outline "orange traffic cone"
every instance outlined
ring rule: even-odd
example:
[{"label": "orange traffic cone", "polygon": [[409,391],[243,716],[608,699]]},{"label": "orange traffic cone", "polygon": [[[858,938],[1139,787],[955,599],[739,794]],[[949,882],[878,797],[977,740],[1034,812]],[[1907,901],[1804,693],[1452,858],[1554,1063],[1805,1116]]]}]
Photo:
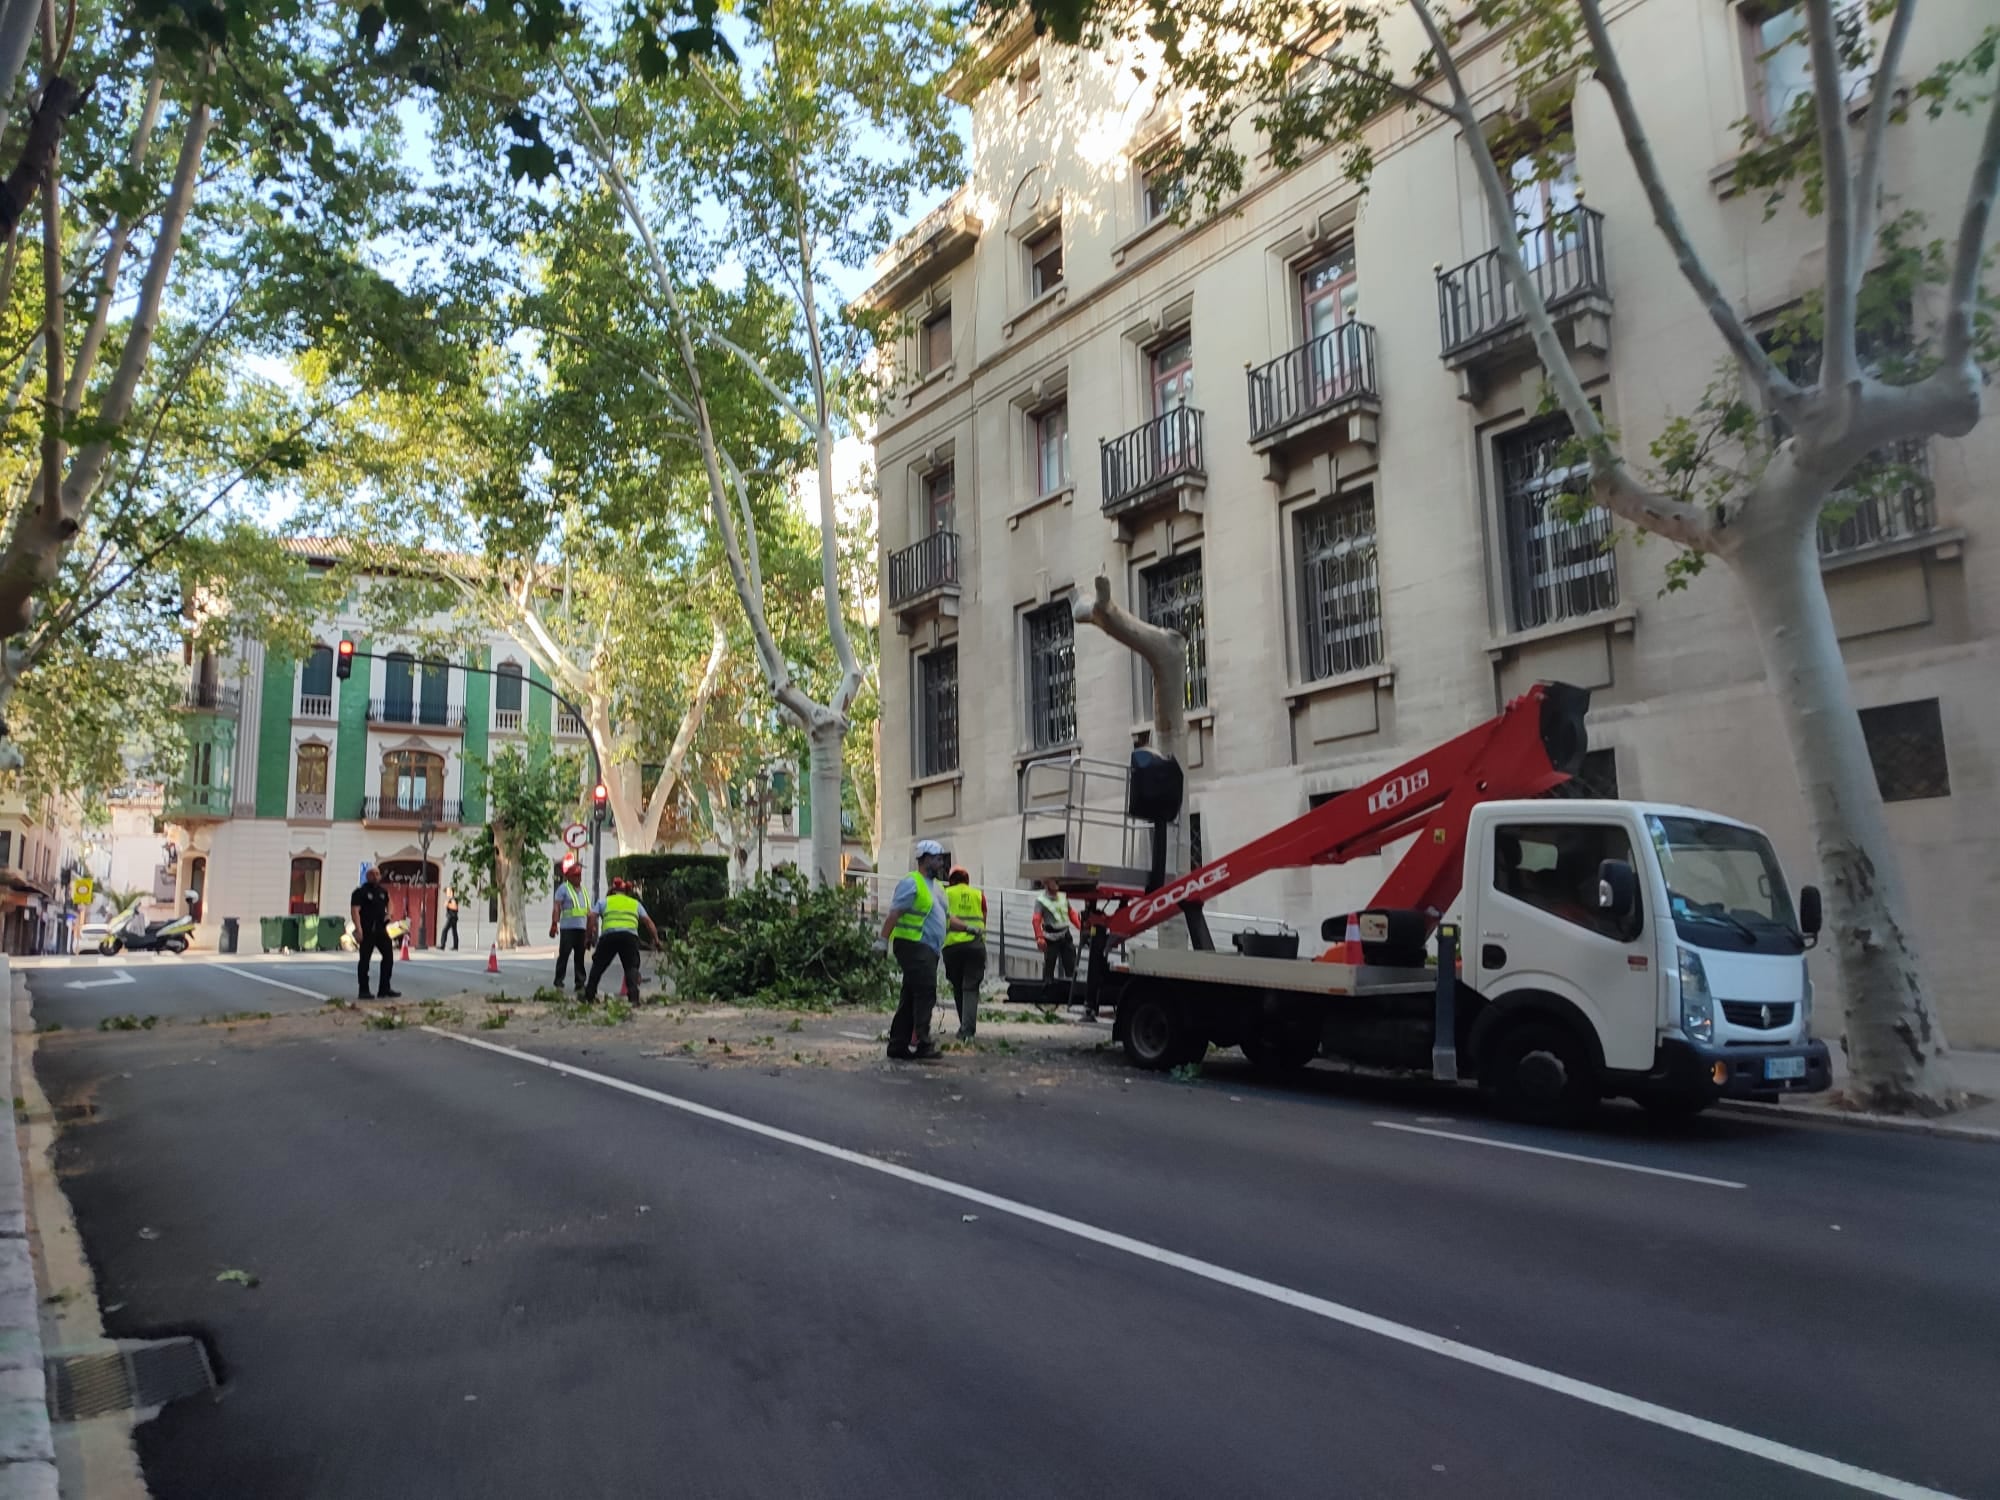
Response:
[{"label": "orange traffic cone", "polygon": [[1349,913],[1343,940],[1340,962],[1357,966],[1361,965],[1364,961],[1361,937],[1356,914]]},{"label": "orange traffic cone", "polygon": [[490,974],[496,974],[500,973],[497,955],[497,942],[489,949],[489,959],[485,971]]},{"label": "orange traffic cone", "polygon": [[400,956],[401,960],[406,962],[411,959],[412,952],[410,936],[406,931],[403,937]]}]

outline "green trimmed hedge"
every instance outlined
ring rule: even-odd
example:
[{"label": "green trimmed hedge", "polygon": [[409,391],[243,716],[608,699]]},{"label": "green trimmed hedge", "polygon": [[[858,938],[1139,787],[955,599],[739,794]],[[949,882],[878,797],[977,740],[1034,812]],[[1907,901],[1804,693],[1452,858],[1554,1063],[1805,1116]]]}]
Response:
[{"label": "green trimmed hedge", "polygon": [[606,862],[606,874],[631,880],[642,902],[663,934],[685,931],[692,907],[720,903],[728,895],[728,862],[725,856],[666,853],[620,855]]}]

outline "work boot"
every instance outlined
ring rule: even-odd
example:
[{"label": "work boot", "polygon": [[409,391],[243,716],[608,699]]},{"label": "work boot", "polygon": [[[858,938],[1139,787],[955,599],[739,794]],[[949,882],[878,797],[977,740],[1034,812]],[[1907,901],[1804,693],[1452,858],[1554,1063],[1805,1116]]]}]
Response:
[{"label": "work boot", "polygon": [[392,999],[401,998],[401,992],[396,991],[385,987],[380,990],[377,998],[386,999]]},{"label": "work boot", "polygon": [[372,1000],[374,997],[372,991],[366,988],[361,988],[358,993],[358,1000]]},{"label": "work boot", "polygon": [[930,1060],[938,1058],[942,1055],[941,1050],[936,1043],[929,1040],[924,1040],[916,1045],[911,1054],[915,1060]]}]

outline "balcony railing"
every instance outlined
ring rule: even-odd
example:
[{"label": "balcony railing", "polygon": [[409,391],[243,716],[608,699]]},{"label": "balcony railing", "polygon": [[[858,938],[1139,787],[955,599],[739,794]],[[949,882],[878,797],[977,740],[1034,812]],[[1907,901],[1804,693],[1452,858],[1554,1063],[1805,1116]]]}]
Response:
[{"label": "balcony railing", "polygon": [[888,595],[891,608],[897,609],[946,587],[955,587],[959,584],[958,537],[954,531],[935,532],[912,545],[889,555],[887,562]]},{"label": "balcony railing", "polygon": [[521,709],[496,709],[494,727],[497,732],[506,733],[518,732],[522,727],[523,715]]},{"label": "balcony railing", "polygon": [[[1597,211],[1579,206],[1521,234],[1521,243],[1528,270],[1545,304],[1553,311],[1565,303],[1587,295],[1608,296],[1603,240],[1603,217]],[[1437,276],[1442,354],[1447,360],[1523,321],[1518,295],[1506,276],[1496,251],[1489,251]]]},{"label": "balcony railing", "polygon": [[295,794],[293,817],[301,819],[325,819],[327,815],[327,795],[323,792],[299,792]]},{"label": "balcony railing", "polygon": [[230,787],[184,782],[169,784],[166,795],[164,815],[170,818],[191,816],[220,819],[232,816],[233,794]]},{"label": "balcony railing", "polygon": [[302,719],[329,720],[334,718],[334,698],[329,693],[325,695],[301,692],[298,700],[297,717]]},{"label": "balcony railing", "polygon": [[464,727],[464,705],[457,703],[444,704],[426,703],[416,700],[389,699],[385,700],[371,700],[369,707],[370,723],[457,730]]},{"label": "balcony railing", "polygon": [[1115,439],[1100,441],[1103,507],[1108,513],[1131,505],[1149,493],[1180,481],[1204,478],[1203,415],[1198,409],[1182,406],[1172,410]]},{"label": "balcony railing", "polygon": [[235,714],[240,710],[240,688],[195,681],[185,685],[181,706],[186,710],[216,712]]},{"label": "balcony railing", "polygon": [[584,726],[581,719],[566,711],[558,711],[555,718],[555,734],[560,737],[582,737],[584,733]]},{"label": "balcony railing", "polygon": [[1248,374],[1251,437],[1254,441],[1352,401],[1380,399],[1376,376],[1375,329],[1364,323],[1350,321],[1310,340]]},{"label": "balcony railing", "polygon": [[457,825],[461,819],[461,803],[456,799],[442,799],[411,803],[395,797],[370,797],[363,800],[362,819],[367,822],[417,826],[427,817],[438,826]]},{"label": "balcony railing", "polygon": [[1883,471],[1873,493],[1837,490],[1829,499],[1818,530],[1818,546],[1821,557],[1837,557],[1924,535],[1936,527],[1931,488],[1928,443],[1919,439],[1898,443],[1870,455],[1866,466]]}]

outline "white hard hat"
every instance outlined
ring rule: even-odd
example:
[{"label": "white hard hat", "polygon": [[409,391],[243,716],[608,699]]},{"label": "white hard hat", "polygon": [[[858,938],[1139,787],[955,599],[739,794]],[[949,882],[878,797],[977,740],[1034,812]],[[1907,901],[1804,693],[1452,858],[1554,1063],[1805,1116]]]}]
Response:
[{"label": "white hard hat", "polygon": [[934,840],[926,839],[918,842],[915,848],[915,854],[917,858],[932,857],[942,857],[945,852],[941,844]]}]

